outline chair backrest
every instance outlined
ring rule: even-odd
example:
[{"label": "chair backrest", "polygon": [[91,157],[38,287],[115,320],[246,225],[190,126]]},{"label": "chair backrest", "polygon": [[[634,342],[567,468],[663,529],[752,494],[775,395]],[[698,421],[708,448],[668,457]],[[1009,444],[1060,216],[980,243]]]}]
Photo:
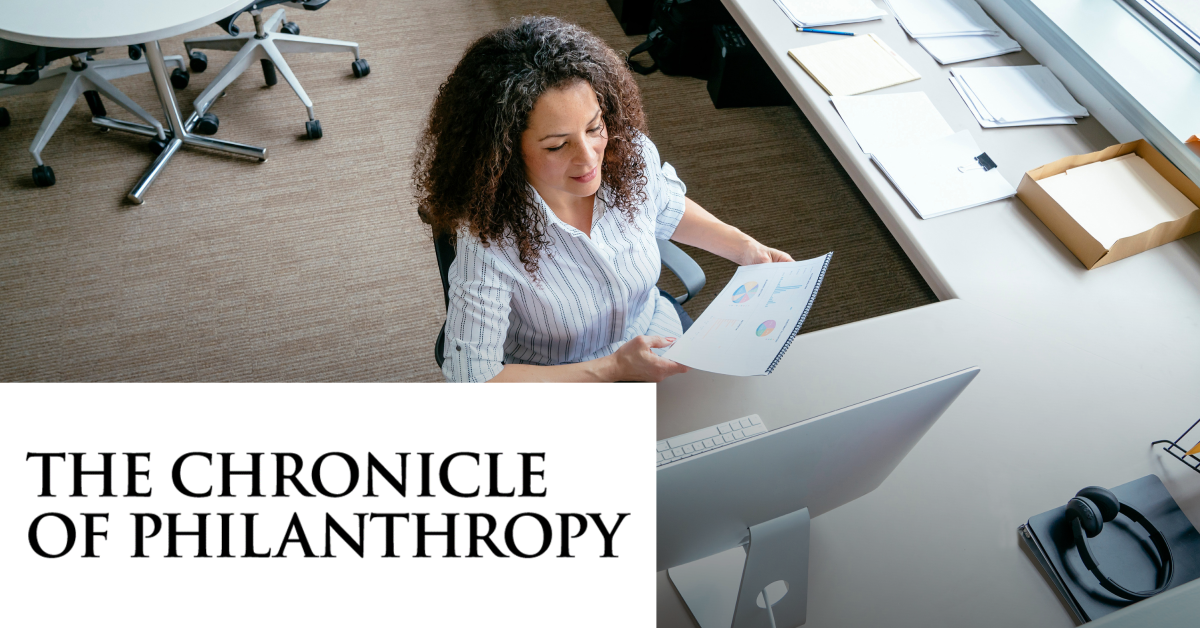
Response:
[{"label": "chair backrest", "polygon": [[[452,244],[450,234],[445,233],[435,236],[434,244],[435,254],[438,263],[440,278],[443,289],[444,303],[447,309],[449,304],[448,293],[449,288],[448,277],[450,266],[456,256],[455,248]],[[444,321],[435,344],[435,359],[437,364],[440,369],[444,360],[445,324]]]}]

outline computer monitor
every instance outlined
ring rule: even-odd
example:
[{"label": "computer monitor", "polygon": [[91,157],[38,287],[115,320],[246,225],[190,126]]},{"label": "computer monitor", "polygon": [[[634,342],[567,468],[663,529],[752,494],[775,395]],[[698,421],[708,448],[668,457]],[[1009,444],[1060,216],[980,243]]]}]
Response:
[{"label": "computer monitor", "polygon": [[702,628],[793,627],[804,623],[806,610],[808,537],[808,520],[863,496],[878,487],[979,372],[979,368],[970,368],[658,467],[657,476],[657,568],[667,572]]}]

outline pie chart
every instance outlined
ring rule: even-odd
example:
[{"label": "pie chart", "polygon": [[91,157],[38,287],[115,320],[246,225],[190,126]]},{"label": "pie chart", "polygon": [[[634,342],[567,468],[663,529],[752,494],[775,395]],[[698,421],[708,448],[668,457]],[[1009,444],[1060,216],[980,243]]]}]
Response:
[{"label": "pie chart", "polygon": [[751,281],[738,287],[734,292],[732,296],[733,303],[743,303],[749,300],[755,295],[757,294],[759,287],[757,282]]},{"label": "pie chart", "polygon": [[760,337],[770,334],[776,327],[776,322],[773,320],[766,320],[757,327],[756,335]]}]

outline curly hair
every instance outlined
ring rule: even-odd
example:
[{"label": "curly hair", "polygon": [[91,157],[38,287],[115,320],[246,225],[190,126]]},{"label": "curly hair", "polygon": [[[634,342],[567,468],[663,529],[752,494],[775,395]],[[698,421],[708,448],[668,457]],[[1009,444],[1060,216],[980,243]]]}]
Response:
[{"label": "curly hair", "polygon": [[527,272],[537,276],[539,255],[552,243],[545,231],[546,221],[527,182],[520,138],[527,127],[529,114],[543,92],[585,80],[595,91],[609,137],[600,174],[610,207],[632,220],[640,203],[645,201],[645,166],[638,143],[639,134],[647,134],[640,92],[622,57],[600,39],[581,27],[556,18],[539,16],[514,19],[512,23],[475,41],[438,91],[416,151],[413,180],[420,216],[433,227],[433,235],[448,234],[453,238],[464,226],[486,246],[493,242],[513,244]]}]

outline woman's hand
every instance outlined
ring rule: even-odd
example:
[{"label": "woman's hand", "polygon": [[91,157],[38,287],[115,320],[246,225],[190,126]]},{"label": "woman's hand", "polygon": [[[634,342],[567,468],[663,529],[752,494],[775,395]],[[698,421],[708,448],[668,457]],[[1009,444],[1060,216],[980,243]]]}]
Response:
[{"label": "woman's hand", "polygon": [[748,241],[740,259],[736,261],[741,265],[747,265],[777,262],[790,262],[795,261],[787,253],[774,249],[768,247],[748,237]]},{"label": "woman's hand", "polygon": [[667,377],[689,371],[688,367],[654,354],[650,349],[670,346],[677,339],[642,335],[634,338],[623,345],[615,352],[603,359],[610,360],[608,381],[633,381],[660,382]]}]

